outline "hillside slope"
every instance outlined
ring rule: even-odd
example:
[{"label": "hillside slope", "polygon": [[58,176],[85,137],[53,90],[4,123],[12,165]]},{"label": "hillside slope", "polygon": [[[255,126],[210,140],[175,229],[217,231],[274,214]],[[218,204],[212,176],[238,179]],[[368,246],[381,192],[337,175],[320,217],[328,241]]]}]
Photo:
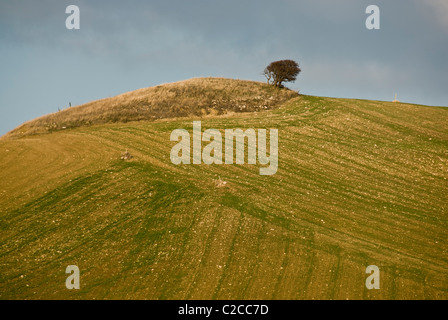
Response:
[{"label": "hillside slope", "polygon": [[[0,299],[6,299],[289,299],[448,299],[448,293],[448,179],[448,109],[373,101],[300,96],[286,102],[272,110],[223,116],[196,117],[98,125],[15,139],[0,139]],[[192,131],[192,120],[202,120],[203,130],[210,128],[277,128],[279,132],[279,168],[274,176],[260,176],[257,165],[173,165],[170,160],[170,133],[178,127]],[[65,267],[76,264],[81,270],[81,290],[65,289]],[[377,264],[381,273],[381,290],[367,290],[365,268]],[[120,161],[120,154],[127,149],[135,157],[130,161]],[[218,179],[228,182],[224,187],[217,187]]]}]

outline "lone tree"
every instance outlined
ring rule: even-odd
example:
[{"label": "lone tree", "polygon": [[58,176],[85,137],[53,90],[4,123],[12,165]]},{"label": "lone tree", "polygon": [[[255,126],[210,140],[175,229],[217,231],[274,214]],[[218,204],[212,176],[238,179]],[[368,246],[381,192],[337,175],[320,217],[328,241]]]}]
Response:
[{"label": "lone tree", "polygon": [[281,60],[272,62],[265,68],[263,73],[266,78],[268,82],[276,87],[283,87],[282,82],[294,82],[301,70],[299,67],[298,63],[292,60]]}]

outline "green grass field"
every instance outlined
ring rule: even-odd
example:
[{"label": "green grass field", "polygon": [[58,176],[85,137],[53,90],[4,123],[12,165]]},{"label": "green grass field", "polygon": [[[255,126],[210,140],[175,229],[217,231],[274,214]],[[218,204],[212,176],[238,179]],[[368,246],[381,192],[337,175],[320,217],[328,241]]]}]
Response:
[{"label": "green grass field", "polygon": [[[107,123],[0,140],[0,299],[448,299],[448,109],[390,102],[329,98],[300,95],[289,99],[269,110],[249,113],[236,113],[121,123]],[[276,175],[260,176],[258,165],[173,165],[170,160],[170,132],[178,127],[192,131],[192,120],[202,120],[202,129],[251,128],[277,128],[279,132],[279,166]],[[81,290],[68,290],[65,286],[65,267],[77,264],[81,273]],[[380,290],[367,290],[365,268],[376,264],[380,270]],[[119,160],[126,149],[135,157],[129,161]],[[219,179],[228,182],[224,187],[216,187]]]}]

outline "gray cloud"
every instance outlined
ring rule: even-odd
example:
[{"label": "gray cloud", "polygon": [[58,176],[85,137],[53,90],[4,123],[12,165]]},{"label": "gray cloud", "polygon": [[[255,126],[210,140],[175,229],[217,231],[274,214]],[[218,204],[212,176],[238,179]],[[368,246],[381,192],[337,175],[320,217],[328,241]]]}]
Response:
[{"label": "gray cloud", "polygon": [[432,13],[437,20],[437,21],[443,28],[447,33],[448,31],[448,1],[444,0],[423,0],[418,4],[421,6],[427,6],[432,9],[431,15]]}]

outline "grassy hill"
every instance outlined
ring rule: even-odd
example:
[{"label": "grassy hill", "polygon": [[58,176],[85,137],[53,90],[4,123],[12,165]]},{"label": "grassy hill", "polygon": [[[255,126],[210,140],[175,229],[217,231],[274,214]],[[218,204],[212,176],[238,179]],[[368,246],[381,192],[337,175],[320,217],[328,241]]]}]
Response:
[{"label": "grassy hill", "polygon": [[[375,101],[299,96],[285,90],[278,96],[260,83],[244,82],[222,79],[199,79],[145,89],[70,109],[29,122],[0,140],[0,299],[372,299],[448,299],[448,109],[407,104]],[[279,166],[276,175],[260,176],[257,165],[173,165],[170,160],[170,132],[178,127],[192,131],[192,120],[202,120],[202,128],[277,128],[279,132]],[[81,270],[81,290],[67,290],[65,268],[73,263]],[[377,264],[381,273],[381,290],[367,290],[365,268]],[[108,118],[108,113],[119,114],[121,107],[137,109],[130,118]],[[129,122],[144,109],[138,101],[155,107],[137,122]],[[252,101],[250,112],[239,112],[240,101]],[[120,160],[120,154],[127,149],[135,157],[129,161]],[[45,129],[50,119],[57,125],[52,129]],[[213,101],[228,108],[213,108]],[[188,106],[184,114],[177,111],[184,105]],[[216,183],[221,180],[228,182],[223,188]],[[263,105],[271,100],[268,108],[256,108]]]},{"label": "grassy hill", "polygon": [[125,123],[131,121],[153,120],[177,117],[217,115],[233,113],[252,112],[271,109],[299,94],[290,90],[278,90],[266,84],[249,81],[220,78],[197,78],[184,81],[147,88],[137,90],[119,95],[115,97],[98,100],[79,106],[62,110],[27,122],[5,135],[12,138],[52,132],[67,129],[109,123]]}]

